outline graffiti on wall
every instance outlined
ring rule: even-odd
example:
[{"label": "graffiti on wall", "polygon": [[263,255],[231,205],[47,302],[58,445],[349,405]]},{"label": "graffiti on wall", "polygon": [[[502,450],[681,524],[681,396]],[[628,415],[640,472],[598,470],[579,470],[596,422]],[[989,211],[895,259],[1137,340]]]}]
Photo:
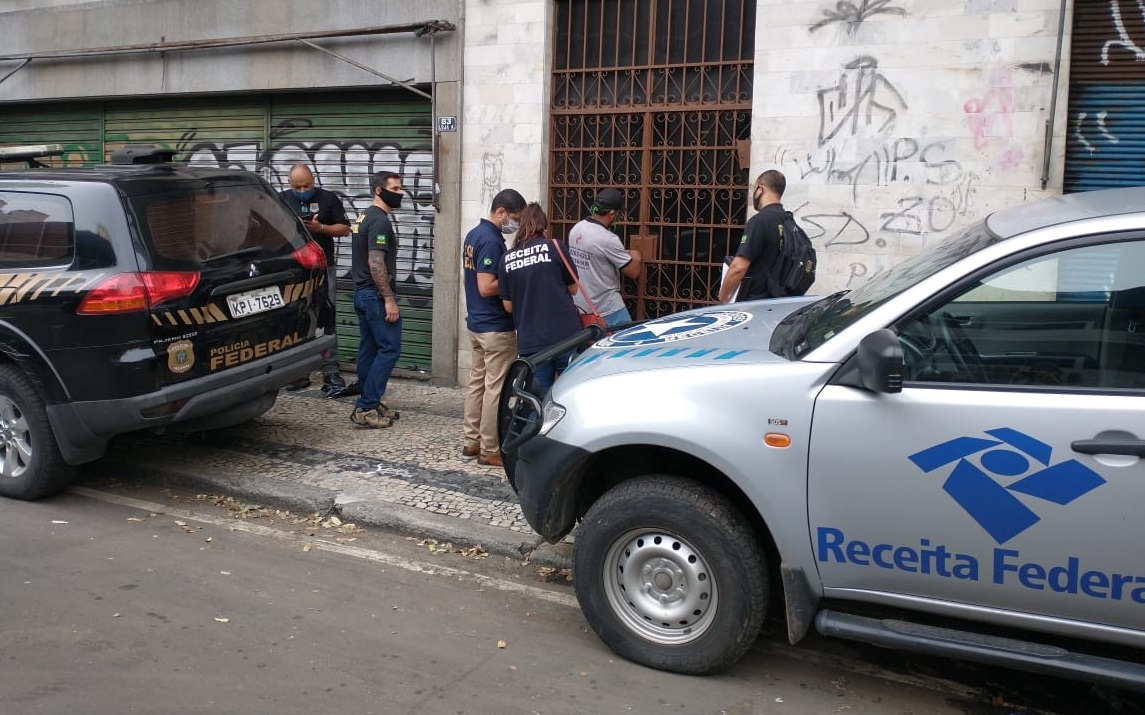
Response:
[{"label": "graffiti on wall", "polygon": [[969,99],[963,104],[963,109],[967,116],[967,122],[973,138],[975,148],[981,151],[988,147],[992,138],[998,138],[1006,142],[1007,146],[998,163],[1003,170],[1010,170],[1019,166],[1024,156],[1022,148],[1015,143],[1013,122],[1014,96],[1011,74],[1007,68],[1000,67],[994,70],[991,86],[982,96]]},{"label": "graffiti on wall", "polygon": [[824,147],[843,132],[853,136],[864,130],[873,130],[877,135],[889,131],[893,126],[899,112],[909,108],[898,90],[878,69],[878,60],[869,56],[861,56],[845,64],[837,83],[830,87],[820,89],[817,93],[820,113],[819,134],[819,146]]},{"label": "graffiti on wall", "polygon": [[889,14],[904,16],[908,13],[901,7],[890,6],[890,0],[860,0],[859,5],[845,0],[839,0],[832,9],[826,9],[822,10],[823,19],[811,26],[810,32],[814,32],[827,26],[837,24],[844,26],[848,35],[854,36],[865,21],[873,16],[881,14]]},{"label": "graffiti on wall", "polygon": [[[397,144],[350,140],[305,142],[293,136],[302,128],[309,128],[309,119],[295,119],[282,121],[271,131],[271,144],[264,148],[257,142],[228,143],[205,140],[194,130],[186,132],[174,148],[179,159],[193,166],[243,169],[260,173],[277,190],[289,188],[288,178],[291,167],[300,162],[311,166],[318,186],[335,193],[341,198],[351,221],[371,204],[370,176],[377,171],[392,171],[401,175],[407,199],[392,217],[399,239],[397,278],[403,294],[414,299],[432,294],[433,274],[434,177],[431,151],[423,148],[405,149]],[[341,239],[338,251],[339,276],[346,276],[350,270],[349,239]]]},{"label": "graffiti on wall", "polygon": [[[846,267],[847,286],[869,274],[874,266],[862,254],[878,254],[892,238],[913,240],[917,247],[926,236],[946,232],[972,211],[979,177],[956,158],[957,138],[923,138],[900,131],[901,119],[910,111],[906,98],[873,56],[862,55],[844,64],[838,80],[816,91],[819,113],[819,129],[815,148],[780,148],[775,155],[775,163],[801,182],[846,186],[852,206],[826,208],[805,204],[794,211],[817,246],[855,256]],[[981,124],[971,124],[972,135],[979,128],[984,138],[993,131],[1003,104],[1012,111],[1012,97],[1005,94],[1004,76],[970,107]],[[900,189],[888,205],[886,189]],[[1002,134],[1012,139],[1012,129]]]},{"label": "graffiti on wall", "polygon": [[[1106,41],[1102,47],[1100,62],[1103,66],[1110,63],[1109,52],[1111,48],[1118,48],[1128,51],[1136,61],[1145,61],[1145,51],[1130,36],[1121,13],[1121,0],[1110,0],[1110,13],[1112,24],[1119,37]],[[1135,4],[1140,16],[1142,26],[1145,26],[1145,0],[1135,0]]]},{"label": "graffiti on wall", "polygon": [[482,194],[482,205],[489,205],[497,194],[502,190],[503,153],[502,151],[484,153],[481,160],[482,176],[481,190]]}]

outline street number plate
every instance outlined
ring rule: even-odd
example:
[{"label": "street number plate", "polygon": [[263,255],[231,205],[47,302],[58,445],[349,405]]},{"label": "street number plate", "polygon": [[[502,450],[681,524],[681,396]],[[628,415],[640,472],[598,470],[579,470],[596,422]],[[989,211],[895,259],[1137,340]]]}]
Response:
[{"label": "street number plate", "polygon": [[226,297],[232,318],[239,318],[271,310],[283,306],[284,302],[278,285],[236,294]]}]

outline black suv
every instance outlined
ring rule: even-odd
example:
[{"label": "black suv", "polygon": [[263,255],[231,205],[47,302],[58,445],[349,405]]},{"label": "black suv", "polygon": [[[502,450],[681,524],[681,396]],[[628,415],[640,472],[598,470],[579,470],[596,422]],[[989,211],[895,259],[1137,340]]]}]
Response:
[{"label": "black suv", "polygon": [[110,165],[70,169],[43,168],[33,155],[63,153],[50,147],[0,149],[0,164],[23,158],[31,169],[0,171],[0,495],[28,500],[50,495],[68,486],[74,466],[101,457],[111,436],[146,428],[205,430],[233,425],[256,417],[273,407],[279,389],[318,368],[323,351],[334,349],[334,337],[323,329],[330,311],[323,250],[309,239],[302,225],[264,180],[246,171],[193,168],[171,162],[171,152],[130,145],[115,154]]}]

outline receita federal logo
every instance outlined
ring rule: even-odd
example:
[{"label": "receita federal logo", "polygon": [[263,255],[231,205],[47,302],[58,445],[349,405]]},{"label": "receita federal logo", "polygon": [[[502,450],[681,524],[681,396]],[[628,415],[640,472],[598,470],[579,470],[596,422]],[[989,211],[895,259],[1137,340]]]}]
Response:
[{"label": "receita federal logo", "polygon": [[717,311],[689,316],[670,316],[652,321],[619,332],[596,342],[593,347],[603,348],[635,347],[675,342],[713,334],[743,325],[751,320],[751,314],[740,311]]},{"label": "receita federal logo", "polygon": [[954,463],[953,467],[942,488],[999,544],[1003,544],[1037,523],[1041,517],[1015,495],[1023,494],[1053,505],[1064,506],[1106,483],[1099,474],[1074,459],[1051,463],[1052,446],[1012,428],[999,428],[985,431],[990,438],[968,436],[958,437],[910,455],[909,459],[925,473],[930,473]]}]

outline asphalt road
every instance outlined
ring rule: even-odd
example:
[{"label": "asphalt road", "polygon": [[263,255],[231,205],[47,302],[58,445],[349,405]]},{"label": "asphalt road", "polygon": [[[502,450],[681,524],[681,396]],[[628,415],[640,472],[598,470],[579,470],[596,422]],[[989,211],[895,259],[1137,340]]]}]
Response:
[{"label": "asphalt road", "polygon": [[718,677],[691,678],[649,670],[614,657],[589,630],[562,575],[459,545],[445,545],[227,501],[215,503],[151,488],[96,490],[81,487],[62,497],[38,503],[0,502],[0,713],[448,713],[649,713],[974,715],[1033,711],[961,684],[778,646],[762,645],[732,672]]}]

